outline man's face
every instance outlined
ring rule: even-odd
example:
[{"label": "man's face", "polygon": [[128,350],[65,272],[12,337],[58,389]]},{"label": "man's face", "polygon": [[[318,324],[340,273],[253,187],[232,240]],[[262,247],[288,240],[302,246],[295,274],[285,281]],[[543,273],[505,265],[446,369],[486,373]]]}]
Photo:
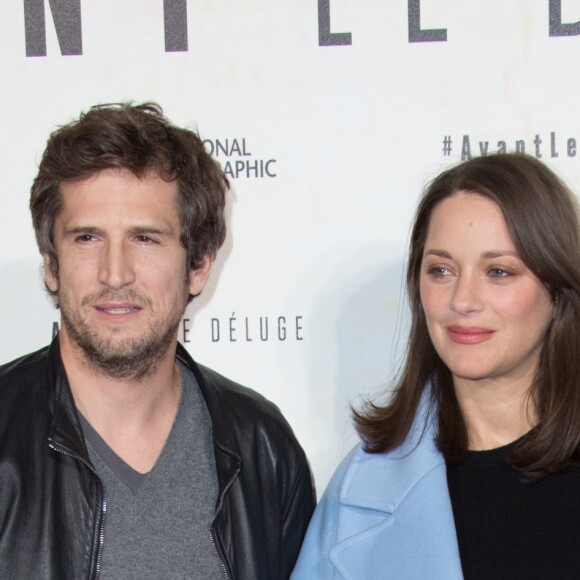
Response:
[{"label": "man's face", "polygon": [[46,257],[45,262],[46,283],[49,289],[56,292],[62,315],[61,344],[81,352],[92,365],[114,378],[137,380],[151,373],[161,359],[176,342],[177,328],[187,303],[189,294],[199,294],[208,278],[211,264],[209,257],[199,270],[189,271],[186,264],[186,251],[180,243],[180,222],[176,207],[177,186],[175,182],[166,182],[153,173],[141,179],[126,170],[108,169],[82,181],[61,184],[62,209],[55,222],[54,239],[59,262],[58,279],[53,275]]}]

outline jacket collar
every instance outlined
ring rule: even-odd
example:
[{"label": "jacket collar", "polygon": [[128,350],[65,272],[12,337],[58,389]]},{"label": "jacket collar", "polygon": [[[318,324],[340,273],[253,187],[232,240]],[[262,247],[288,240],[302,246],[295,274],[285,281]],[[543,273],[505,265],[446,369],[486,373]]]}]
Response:
[{"label": "jacket collar", "polygon": [[228,427],[227,422],[224,418],[223,400],[223,394],[220,389],[206,372],[204,373],[200,367],[192,358],[182,345],[178,342],[176,354],[177,359],[188,367],[195,377],[199,388],[203,396],[209,412],[212,422],[212,435],[214,439],[214,443],[220,447],[226,449],[229,453],[235,455],[239,460],[240,454],[238,441],[232,432]]},{"label": "jacket collar", "polygon": [[178,342],[176,354],[177,359],[188,367],[193,373],[208,409],[212,424],[212,434],[219,490],[219,503],[235,479],[242,469],[242,461],[238,440],[230,427],[223,411],[224,399],[218,385],[207,376],[195,362],[183,346]]},{"label": "jacket collar", "polygon": [[50,444],[64,451],[80,457],[86,462],[90,462],[84,439],[82,435],[82,430],[76,407],[61,357],[59,339],[57,334],[48,348],[48,384],[52,397],[49,397],[49,405],[52,404],[53,418],[48,439]]},{"label": "jacket collar", "polygon": [[427,386],[410,433],[403,445],[393,452],[385,454],[367,454],[360,447],[353,456],[338,493],[340,517],[337,530],[339,541],[329,553],[331,562],[345,579],[368,578],[391,578],[449,580],[462,578],[455,528],[447,484],[445,461],[434,443],[435,413],[430,412],[430,392]]},{"label": "jacket collar", "polygon": [[[48,382],[51,395],[49,399],[52,408],[53,418],[49,434],[49,442],[53,445],[80,457],[90,463],[77,411],[61,357],[58,334],[53,340],[48,349]],[[224,488],[231,479],[233,473],[241,467],[241,459],[237,441],[228,428],[225,421],[221,420],[222,413],[219,395],[206,380],[199,367],[182,345],[178,343],[175,357],[192,371],[208,408],[212,423],[213,436],[216,459],[220,464],[222,471],[218,470],[220,490]],[[220,456],[224,457],[219,461]]]}]

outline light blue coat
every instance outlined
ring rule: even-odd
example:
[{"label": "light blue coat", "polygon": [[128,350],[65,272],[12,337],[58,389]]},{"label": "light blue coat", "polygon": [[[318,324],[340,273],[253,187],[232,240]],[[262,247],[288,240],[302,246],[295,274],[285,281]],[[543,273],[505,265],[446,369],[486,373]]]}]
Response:
[{"label": "light blue coat", "polygon": [[337,469],[313,517],[291,580],[362,580],[385,579],[408,580],[458,580],[463,579],[452,510],[447,483],[445,463],[433,440],[433,421],[427,419],[425,411],[420,411],[408,438],[400,448],[387,454],[367,454],[360,445],[354,448]]}]

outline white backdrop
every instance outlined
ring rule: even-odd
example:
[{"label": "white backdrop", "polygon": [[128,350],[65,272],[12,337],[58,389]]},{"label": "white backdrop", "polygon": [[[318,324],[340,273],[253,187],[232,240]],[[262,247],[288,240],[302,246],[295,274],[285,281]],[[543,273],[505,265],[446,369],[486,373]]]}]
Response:
[{"label": "white backdrop", "polygon": [[580,2],[576,0],[251,0],[50,0],[10,0],[0,10],[0,157],[2,164],[0,207],[0,364],[47,344],[58,316],[42,290],[40,264],[28,213],[28,191],[49,132],[94,104],[124,100],[157,100],[174,122],[196,128],[231,177],[230,231],[205,294],[189,307],[179,337],[197,360],[261,392],[280,406],[309,455],[320,494],[339,460],[356,440],[349,418],[349,405],[386,387],[405,346],[405,305],[401,304],[405,249],[414,206],[425,183],[445,167],[471,155],[520,147],[550,163],[575,191],[580,191],[580,121],[579,108]]}]

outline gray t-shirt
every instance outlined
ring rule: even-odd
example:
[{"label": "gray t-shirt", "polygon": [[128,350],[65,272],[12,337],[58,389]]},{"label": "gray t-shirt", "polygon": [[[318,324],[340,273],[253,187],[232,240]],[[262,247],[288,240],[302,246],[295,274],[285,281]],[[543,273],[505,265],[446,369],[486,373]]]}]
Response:
[{"label": "gray t-shirt", "polygon": [[165,445],[152,470],[146,474],[140,474],[119,458],[83,417],[81,419],[90,458],[105,484],[107,505],[100,577],[104,580],[183,579],[224,580],[225,573],[210,536],[210,525],[213,518],[218,492],[216,469],[212,443],[211,420],[204,401],[193,375],[185,366],[179,365],[182,376],[182,394],[175,420]]}]

